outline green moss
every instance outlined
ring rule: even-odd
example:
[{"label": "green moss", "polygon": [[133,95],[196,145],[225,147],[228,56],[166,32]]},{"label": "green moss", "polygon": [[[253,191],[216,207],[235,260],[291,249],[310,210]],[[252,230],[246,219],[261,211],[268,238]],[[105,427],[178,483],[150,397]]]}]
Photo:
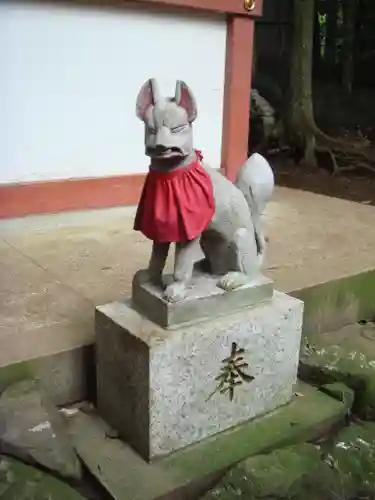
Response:
[{"label": "green moss", "polygon": [[370,327],[358,325],[352,325],[336,331],[323,334],[310,335],[309,343],[309,349],[305,351],[301,358],[300,375],[303,380],[317,384],[324,384],[334,382],[342,382],[356,391],[353,411],[365,419],[371,419],[375,417],[375,344],[371,339],[366,337]]},{"label": "green moss", "polygon": [[8,500],[84,500],[82,496],[62,481],[57,479],[52,476],[30,466],[28,466],[17,460],[7,457],[1,457],[0,466],[0,497]]},{"label": "green moss", "polygon": [[229,480],[232,484],[241,485],[241,489],[250,493],[255,497],[261,498],[274,495],[276,493],[281,497],[287,497],[293,486],[299,481],[302,476],[315,470],[320,464],[320,460],[319,451],[313,445],[305,444],[301,444],[272,452],[268,455],[262,455],[248,459],[242,465],[235,468],[227,475]]},{"label": "green moss", "polygon": [[37,362],[32,360],[11,364],[0,368],[0,394],[11,385],[24,380],[36,378],[37,370]]},{"label": "green moss", "polygon": [[[337,473],[322,460],[319,447],[309,444],[301,444],[274,451],[267,455],[261,455],[250,458],[233,468],[213,491],[206,495],[206,500],[212,500],[216,498],[220,500],[253,500],[269,498],[291,499],[302,500],[300,499],[321,500],[328,497],[321,494],[326,493],[337,485]],[[311,484],[314,479],[315,484],[312,489]]]},{"label": "green moss", "polygon": [[320,390],[325,393],[338,400],[342,402],[346,405],[349,410],[352,408],[354,401],[355,396],[354,391],[341,382],[333,382],[335,383],[327,384],[321,386]]},{"label": "green moss", "polygon": [[345,498],[349,498],[361,492],[373,492],[375,489],[375,423],[365,423],[361,425],[352,425],[343,429],[338,435],[331,451],[326,454],[325,459],[337,472],[339,479],[338,486],[336,490],[338,494]]},{"label": "green moss", "polygon": [[358,495],[373,492],[375,488],[375,424],[367,423],[363,425],[353,425],[342,430],[329,451],[323,451],[320,447],[309,444],[302,444],[277,450],[269,454],[252,457],[236,466],[226,474],[218,486],[205,497],[206,500],[253,500],[271,498],[294,500],[312,500],[353,498]]}]

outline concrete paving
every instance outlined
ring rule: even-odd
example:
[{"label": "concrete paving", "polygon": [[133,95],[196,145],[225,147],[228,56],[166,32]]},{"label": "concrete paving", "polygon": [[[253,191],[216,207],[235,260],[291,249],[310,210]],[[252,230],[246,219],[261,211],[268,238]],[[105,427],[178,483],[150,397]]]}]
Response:
[{"label": "concrete paving", "polygon": [[[14,362],[72,349],[92,342],[94,306],[129,296],[132,277],[135,271],[146,266],[150,249],[150,242],[132,230],[134,207],[122,207],[111,209],[4,220],[0,224],[0,367]],[[375,207],[284,188],[277,188],[274,198],[267,208],[265,219],[270,242],[264,273],[275,280],[277,289],[288,292],[336,278],[375,268]]]}]

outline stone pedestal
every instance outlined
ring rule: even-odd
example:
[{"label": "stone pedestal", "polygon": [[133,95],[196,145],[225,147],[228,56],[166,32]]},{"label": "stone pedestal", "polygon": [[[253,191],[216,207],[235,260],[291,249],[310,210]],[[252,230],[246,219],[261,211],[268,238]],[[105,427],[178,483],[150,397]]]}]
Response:
[{"label": "stone pedestal", "polygon": [[[293,395],[293,385],[296,381],[302,326],[303,302],[277,291],[263,303],[247,308],[242,304],[232,312],[226,309],[226,295],[231,303],[230,295],[241,291],[217,293],[217,318],[213,317],[215,299],[211,294],[208,319],[202,320],[204,309],[196,298],[199,321],[189,324],[189,315],[168,314],[168,307],[147,287],[142,290],[143,309],[147,303],[147,292],[150,296],[151,317],[174,329],[167,329],[146,318],[140,311],[140,302],[112,303],[96,308],[96,335],[98,398],[98,409],[103,418],[146,460],[172,452],[260,415],[288,402]],[[182,311],[187,304],[181,303],[169,306]],[[269,283],[260,281],[255,288],[265,286],[270,292]],[[174,322],[177,317],[185,322],[182,326]],[[215,285],[206,282],[208,288]]]},{"label": "stone pedestal", "polygon": [[165,300],[161,289],[142,279],[142,271],[134,276],[132,287],[132,303],[137,310],[148,318],[164,328],[171,329],[182,326],[184,324],[190,324],[204,320],[213,319],[272,299],[274,289],[272,280],[261,275],[249,283],[235,290],[227,292],[217,286],[218,278],[214,276],[195,272],[184,300],[176,303],[171,303]]}]

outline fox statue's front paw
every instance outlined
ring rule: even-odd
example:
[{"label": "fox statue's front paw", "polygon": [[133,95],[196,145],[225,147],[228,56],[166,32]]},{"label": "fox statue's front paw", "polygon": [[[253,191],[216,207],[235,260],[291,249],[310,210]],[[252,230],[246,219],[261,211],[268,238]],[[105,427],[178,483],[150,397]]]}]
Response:
[{"label": "fox statue's front paw", "polygon": [[163,278],[161,273],[154,273],[147,269],[143,269],[145,270],[138,270],[134,276],[133,281],[135,283],[141,284],[150,283],[154,286],[163,290],[165,289],[165,284],[164,286]]},{"label": "fox statue's front paw", "polygon": [[218,286],[226,291],[231,291],[241,287],[245,285],[249,282],[249,278],[244,274],[240,272],[229,272],[218,281]]},{"label": "fox statue's front paw", "polygon": [[184,282],[178,282],[176,281],[167,286],[167,287],[164,292],[164,297],[168,302],[172,302],[173,303],[178,302],[182,300],[186,297],[186,286]]}]

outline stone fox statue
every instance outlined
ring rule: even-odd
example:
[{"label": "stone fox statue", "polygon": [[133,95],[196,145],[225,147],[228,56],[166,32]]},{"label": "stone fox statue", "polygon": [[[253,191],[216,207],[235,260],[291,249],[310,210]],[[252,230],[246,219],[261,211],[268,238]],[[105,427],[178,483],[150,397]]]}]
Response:
[{"label": "stone fox statue", "polygon": [[218,276],[218,286],[226,290],[232,290],[246,284],[259,272],[266,249],[266,241],[262,227],[260,216],[273,191],[274,185],[274,175],[268,162],[259,154],[252,155],[242,167],[234,184],[204,163],[202,154],[193,147],[192,124],[197,116],[196,101],[189,87],[183,81],[177,81],[174,98],[166,98],[161,95],[155,79],[149,79],[142,87],[137,98],[136,107],[137,116],[145,123],[145,153],[152,159],[135,219],[134,229],[140,231],[154,243],[146,277],[155,284],[162,286],[162,274],[168,254],[170,244],[175,242],[176,248],[173,281],[164,290],[164,298],[171,302],[182,300],[186,293],[200,246],[205,257],[199,264],[202,270]]}]

